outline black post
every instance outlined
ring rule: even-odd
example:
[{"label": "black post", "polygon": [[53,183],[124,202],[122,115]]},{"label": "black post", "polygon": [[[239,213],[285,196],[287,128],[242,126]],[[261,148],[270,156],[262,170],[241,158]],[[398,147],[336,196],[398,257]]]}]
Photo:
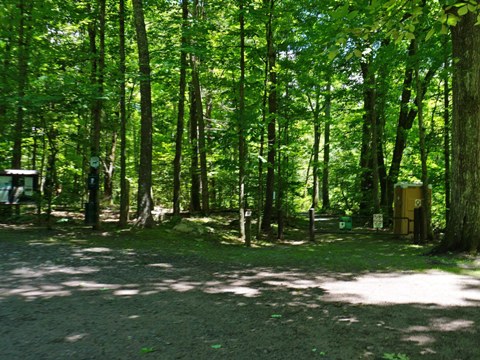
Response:
[{"label": "black post", "polygon": [[99,204],[98,200],[99,178],[99,173],[98,168],[94,167],[90,167],[90,172],[88,178],[88,184],[89,196],[88,203],[86,203],[85,214],[85,223],[88,225],[92,225],[93,229],[97,229],[99,225]]},{"label": "black post", "polygon": [[420,243],[424,241],[423,236],[423,218],[422,207],[419,207],[414,209],[414,243]]},{"label": "black post", "polygon": [[315,210],[314,208],[310,208],[309,211],[309,235],[310,241],[315,241]]},{"label": "black post", "polygon": [[252,214],[250,210],[246,210],[245,213],[245,245],[248,247],[252,246],[251,245],[251,214]]}]

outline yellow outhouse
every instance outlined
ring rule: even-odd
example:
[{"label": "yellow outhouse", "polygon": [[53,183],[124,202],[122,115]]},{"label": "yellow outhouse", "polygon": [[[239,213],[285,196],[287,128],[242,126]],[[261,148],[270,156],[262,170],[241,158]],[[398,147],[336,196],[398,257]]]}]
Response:
[{"label": "yellow outhouse", "polygon": [[[423,184],[421,183],[408,183],[403,182],[395,184],[394,190],[394,234],[405,235],[413,234],[414,228],[414,209],[422,206],[424,199],[422,188]],[[431,187],[429,184],[429,190],[431,193]]]}]

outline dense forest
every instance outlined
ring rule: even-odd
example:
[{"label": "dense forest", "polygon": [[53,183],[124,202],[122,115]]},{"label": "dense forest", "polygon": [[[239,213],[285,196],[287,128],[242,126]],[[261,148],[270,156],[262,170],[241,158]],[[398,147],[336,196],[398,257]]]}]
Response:
[{"label": "dense forest", "polygon": [[[443,248],[476,251],[480,248],[479,180],[480,160],[480,89],[480,32],[478,25],[478,1],[410,0],[313,1],[309,0],[117,0],[74,1],[42,0],[2,0],[0,18],[0,169],[32,169],[40,171],[44,197],[48,203],[82,207],[88,201],[120,210],[120,225],[126,226],[130,209],[136,209],[136,224],[145,228],[153,225],[152,211],[158,206],[179,215],[185,211],[202,214],[228,209],[240,212],[240,237],[244,237],[244,210],[251,209],[264,233],[271,233],[273,225],[280,233],[287,216],[313,208],[324,212],[392,215],[394,186],[398,182],[422,182],[425,189],[432,187],[431,197],[423,205],[426,238],[431,236],[432,228],[448,229]],[[98,194],[87,187],[90,176],[102,182]],[[99,157],[100,166],[91,166],[90,159]]]}]

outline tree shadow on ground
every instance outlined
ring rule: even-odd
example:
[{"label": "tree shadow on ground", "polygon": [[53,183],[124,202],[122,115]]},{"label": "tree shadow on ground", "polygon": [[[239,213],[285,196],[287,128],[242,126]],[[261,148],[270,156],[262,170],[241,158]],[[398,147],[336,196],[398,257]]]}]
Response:
[{"label": "tree shadow on ground", "polygon": [[[480,283],[477,278],[436,271],[418,273],[414,271],[369,272],[364,269],[359,273],[300,267],[280,267],[212,262],[196,256],[140,249],[108,247],[103,243],[62,242],[55,238],[30,234],[20,242],[18,232],[16,239],[0,241],[0,346],[4,359],[112,358],[119,359],[153,358],[158,359],[310,359],[380,359],[386,354],[405,354],[411,359],[476,359],[480,357],[478,346]],[[382,251],[391,251],[387,245]]]}]

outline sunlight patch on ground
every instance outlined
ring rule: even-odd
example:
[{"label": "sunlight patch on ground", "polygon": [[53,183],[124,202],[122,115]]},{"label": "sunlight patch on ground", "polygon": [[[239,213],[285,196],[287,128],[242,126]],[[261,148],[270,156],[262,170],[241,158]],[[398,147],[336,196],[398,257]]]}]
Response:
[{"label": "sunlight patch on ground", "polygon": [[90,248],[85,248],[80,251],[82,252],[86,252],[99,253],[103,253],[112,252],[112,250],[108,248],[102,247],[92,247]]},{"label": "sunlight patch on ground", "polygon": [[359,321],[356,317],[352,316],[353,317],[340,317],[335,320],[341,323],[347,323],[349,324],[354,323],[358,323]]},{"label": "sunlight patch on ground", "polygon": [[210,294],[229,293],[234,293],[232,294],[248,297],[255,297],[259,296],[261,292],[259,290],[252,287],[242,286],[237,286],[224,285],[220,286],[212,287],[205,289],[205,292]]},{"label": "sunlight patch on ground", "polygon": [[65,342],[73,343],[81,340],[88,336],[88,334],[84,333],[80,333],[82,334],[73,334],[66,337],[65,338]]},{"label": "sunlight patch on ground", "polygon": [[284,287],[292,289],[306,289],[311,288],[320,287],[318,283],[318,282],[312,280],[296,279],[286,281],[284,280],[270,280],[264,281],[265,284],[278,287]]},{"label": "sunlight patch on ground", "polygon": [[166,263],[152,263],[154,264],[149,264],[146,266],[150,267],[167,268],[173,268],[173,265]]},{"label": "sunlight patch on ground", "polygon": [[181,279],[177,280],[171,279],[167,279],[169,280],[164,280],[163,282],[155,284],[157,289],[160,291],[169,290],[171,290],[179,292],[185,292],[193,290],[198,288],[198,287],[203,283],[199,282],[190,281],[190,279]]},{"label": "sunlight patch on ground", "polygon": [[63,297],[72,295],[72,293],[60,286],[51,285],[47,285],[36,287],[27,285],[23,285],[13,289],[4,289],[0,288],[0,299],[5,298],[9,296],[20,296],[31,300],[38,298],[44,298]]},{"label": "sunlight patch on ground", "polygon": [[114,295],[119,296],[132,296],[137,295],[141,292],[137,289],[121,289],[113,292]]},{"label": "sunlight patch on ground", "polygon": [[[436,341],[435,337],[432,334],[432,332],[472,332],[475,328],[475,321],[463,319],[439,318],[433,318],[435,319],[430,319],[428,325],[415,325],[401,330],[405,335],[400,338],[404,341],[409,341],[415,343],[420,346],[433,345]],[[427,348],[422,351],[422,354],[434,353],[433,350]]]},{"label": "sunlight patch on ground", "polygon": [[337,301],[358,304],[386,305],[395,304],[429,304],[441,306],[477,306],[480,300],[480,279],[471,278],[438,271],[433,271],[426,273],[416,274],[404,273],[370,274],[363,275],[351,281],[325,281],[320,286],[328,292],[323,298],[324,301]]},{"label": "sunlight patch on ground", "polygon": [[73,281],[69,281],[62,283],[62,284],[69,287],[74,287],[81,288],[87,290],[105,290],[109,289],[110,290],[118,289],[122,286],[121,285],[111,284],[99,283],[91,281],[79,280],[71,280]]},{"label": "sunlight patch on ground", "polygon": [[199,283],[187,282],[184,281],[182,282],[175,283],[170,286],[172,290],[174,290],[178,292],[186,292],[192,290],[193,290],[198,287]]},{"label": "sunlight patch on ground", "polygon": [[423,334],[419,334],[417,335],[412,335],[406,336],[401,339],[404,341],[409,341],[414,342],[418,345],[420,345],[422,346],[431,344],[435,342],[435,338],[431,336]]},{"label": "sunlight patch on ground", "polygon": [[465,330],[471,328],[475,324],[474,321],[462,319],[455,319],[441,318],[433,319],[430,328],[439,331],[458,331]]},{"label": "sunlight patch on ground", "polygon": [[15,269],[9,272],[16,277],[21,278],[38,278],[54,274],[66,274],[70,275],[87,274],[93,273],[98,271],[98,269],[93,267],[76,267],[57,266],[53,265],[49,266],[48,265],[35,268],[27,267],[23,267]]}]

